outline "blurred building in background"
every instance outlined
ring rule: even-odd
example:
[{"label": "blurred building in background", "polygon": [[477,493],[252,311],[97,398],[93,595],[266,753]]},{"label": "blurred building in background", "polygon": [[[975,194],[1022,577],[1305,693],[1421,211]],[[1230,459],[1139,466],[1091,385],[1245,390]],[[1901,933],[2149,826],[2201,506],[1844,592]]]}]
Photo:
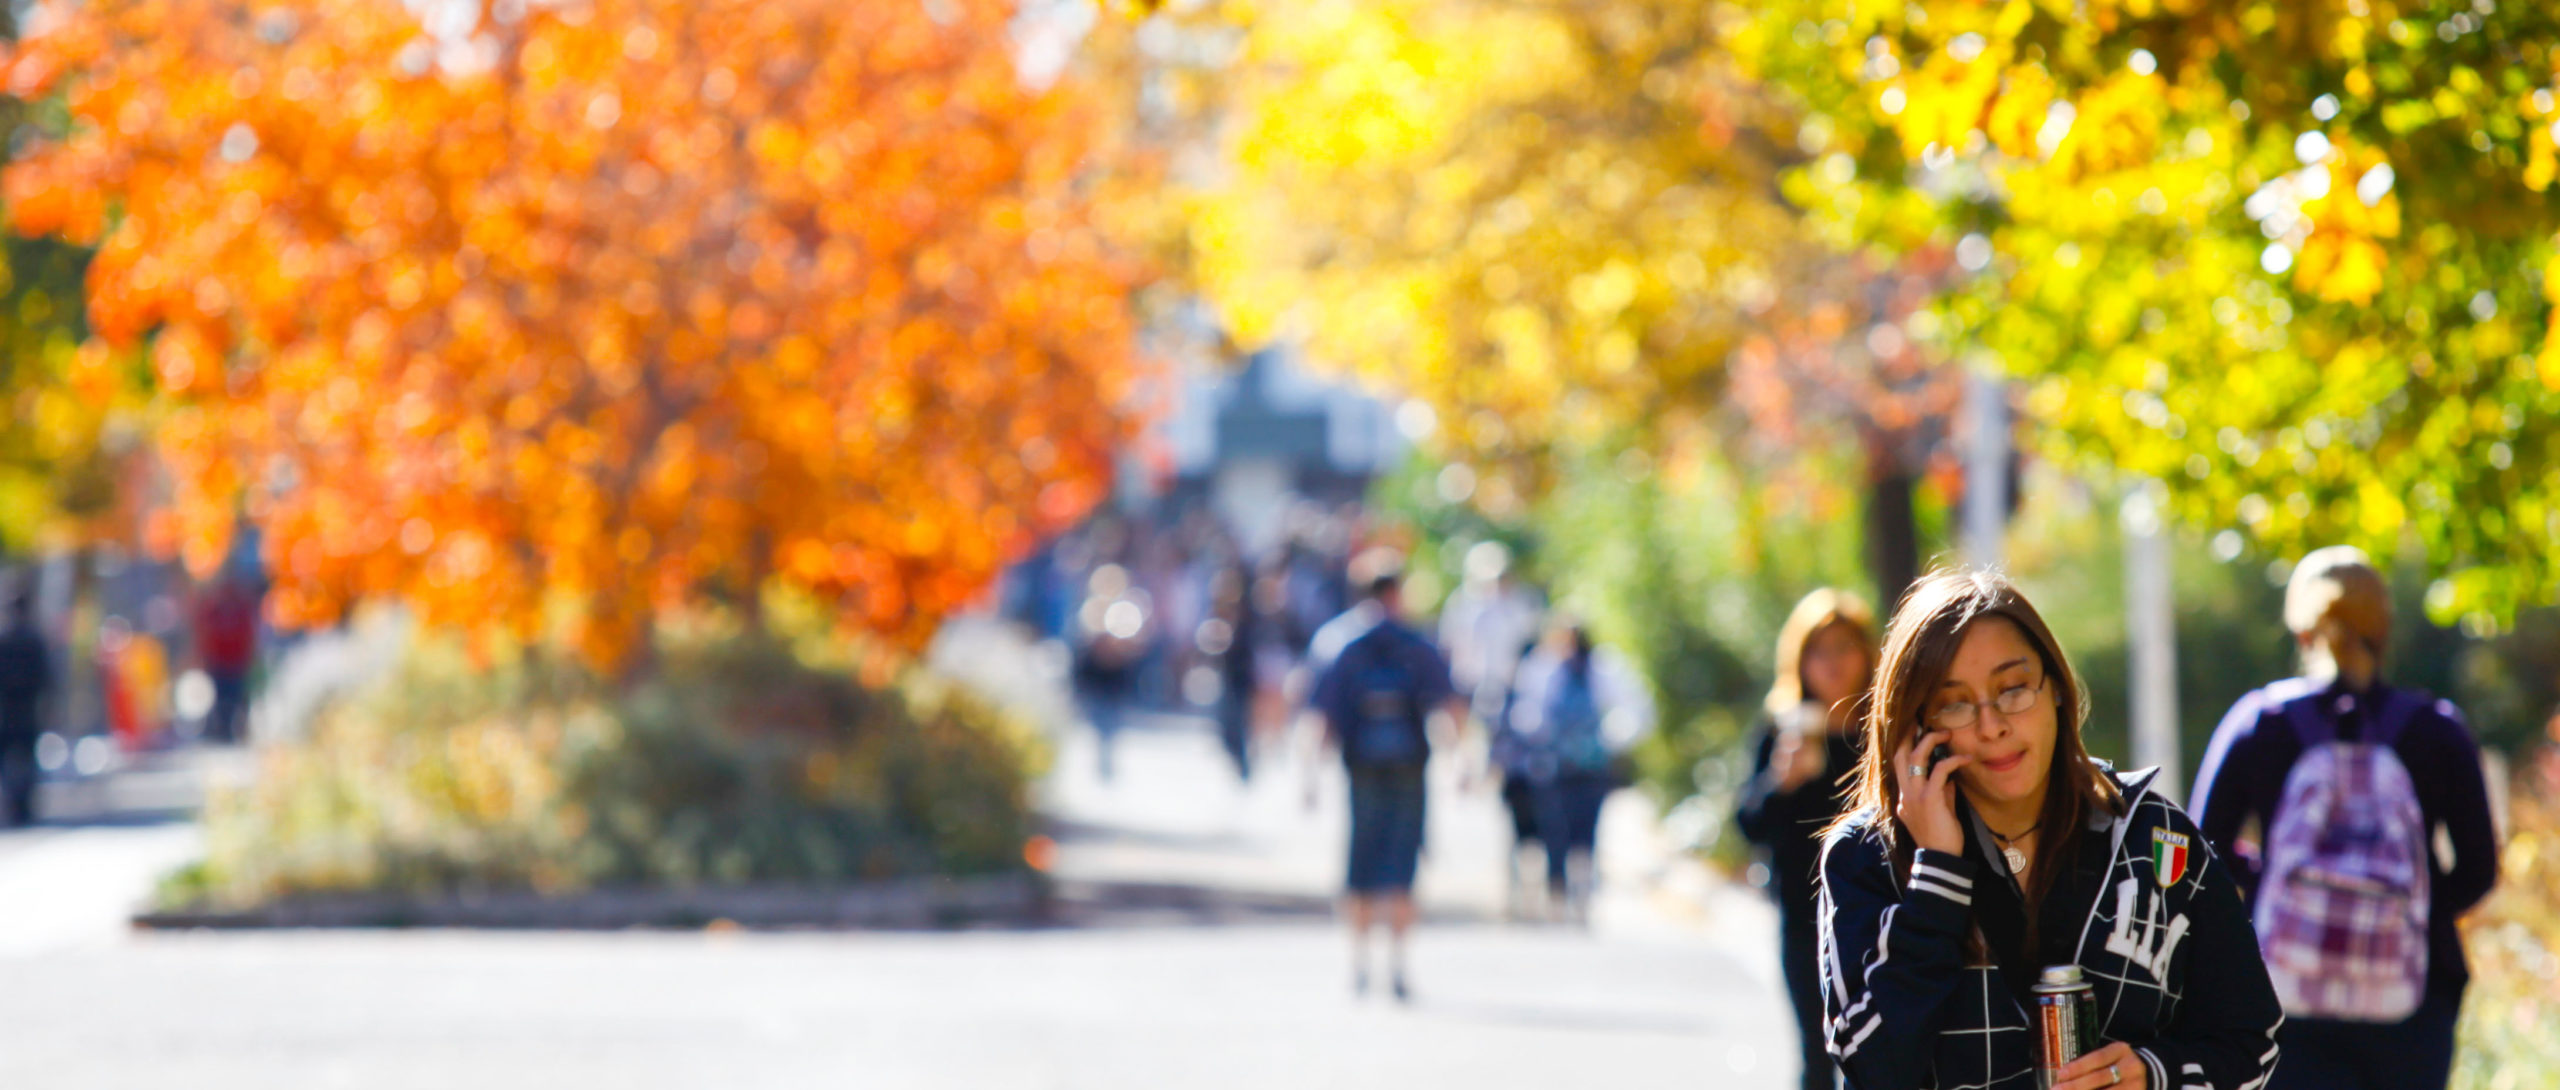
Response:
[{"label": "blurred building in background", "polygon": [[1247,555],[1263,554],[1284,542],[1289,509],[1301,499],[1329,508],[1361,500],[1371,480],[1393,469],[1408,451],[1389,402],[1352,383],[1315,375],[1293,348],[1272,347],[1246,355],[1231,370],[1194,366],[1184,379],[1173,413],[1158,424],[1154,438],[1169,452],[1170,475],[1159,498],[1171,511],[1207,510],[1231,528]]}]

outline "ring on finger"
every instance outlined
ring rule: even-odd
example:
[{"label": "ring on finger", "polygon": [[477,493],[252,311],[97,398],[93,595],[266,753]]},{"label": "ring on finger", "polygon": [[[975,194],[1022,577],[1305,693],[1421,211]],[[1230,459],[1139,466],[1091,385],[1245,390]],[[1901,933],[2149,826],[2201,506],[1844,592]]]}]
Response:
[{"label": "ring on finger", "polygon": [[1917,777],[1925,776],[1927,773],[1926,766],[1919,764],[1914,764],[1909,767],[1909,771],[1912,776]]},{"label": "ring on finger", "polygon": [[2120,1072],[2115,1064],[2111,1064],[2108,1069],[2110,1076],[2110,1086],[2121,1083],[2121,1076]]}]

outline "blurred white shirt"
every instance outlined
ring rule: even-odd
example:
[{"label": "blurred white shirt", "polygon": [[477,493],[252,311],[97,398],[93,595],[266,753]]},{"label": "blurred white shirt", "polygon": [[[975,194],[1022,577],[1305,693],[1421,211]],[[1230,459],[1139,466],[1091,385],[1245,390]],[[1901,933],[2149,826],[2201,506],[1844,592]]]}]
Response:
[{"label": "blurred white shirt", "polygon": [[1489,721],[1498,713],[1510,688],[1523,649],[1537,634],[1542,612],[1534,596],[1521,587],[1470,581],[1451,594],[1441,608],[1439,631],[1441,645],[1449,658],[1452,676],[1459,690],[1470,697],[1478,717]]},{"label": "blurred white shirt", "polygon": [[[1594,648],[1591,667],[1593,696],[1601,713],[1601,742],[1613,753],[1623,753],[1655,729],[1655,710],[1648,686],[1623,657],[1606,647]],[[1544,715],[1551,689],[1568,663],[1566,657],[1542,646],[1520,662],[1515,682],[1517,695],[1510,727],[1524,737],[1535,739],[1545,731]]]}]

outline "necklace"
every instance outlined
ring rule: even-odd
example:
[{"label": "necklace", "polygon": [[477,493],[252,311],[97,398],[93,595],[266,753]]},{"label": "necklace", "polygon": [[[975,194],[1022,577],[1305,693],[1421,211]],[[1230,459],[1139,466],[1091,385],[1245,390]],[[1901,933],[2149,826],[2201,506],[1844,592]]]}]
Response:
[{"label": "necklace", "polygon": [[2040,828],[2040,821],[2014,836],[2006,836],[1995,830],[1989,830],[1986,822],[1985,827],[2000,845],[2003,857],[2007,863],[2012,876],[2024,869],[2027,863],[2027,854],[2022,850],[2015,846],[2015,842],[2034,835]]}]

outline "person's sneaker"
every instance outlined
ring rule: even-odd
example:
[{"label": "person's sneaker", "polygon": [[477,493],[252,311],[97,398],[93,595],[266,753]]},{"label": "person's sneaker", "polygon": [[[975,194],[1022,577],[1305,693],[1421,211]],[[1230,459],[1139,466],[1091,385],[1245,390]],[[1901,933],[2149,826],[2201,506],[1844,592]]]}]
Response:
[{"label": "person's sneaker", "polygon": [[1369,976],[1366,968],[1355,968],[1353,980],[1353,989],[1355,996],[1365,996],[1369,990]]},{"label": "person's sneaker", "polygon": [[1409,1003],[1411,999],[1411,992],[1403,972],[1398,972],[1392,975],[1390,985],[1393,998],[1400,1003]]}]

